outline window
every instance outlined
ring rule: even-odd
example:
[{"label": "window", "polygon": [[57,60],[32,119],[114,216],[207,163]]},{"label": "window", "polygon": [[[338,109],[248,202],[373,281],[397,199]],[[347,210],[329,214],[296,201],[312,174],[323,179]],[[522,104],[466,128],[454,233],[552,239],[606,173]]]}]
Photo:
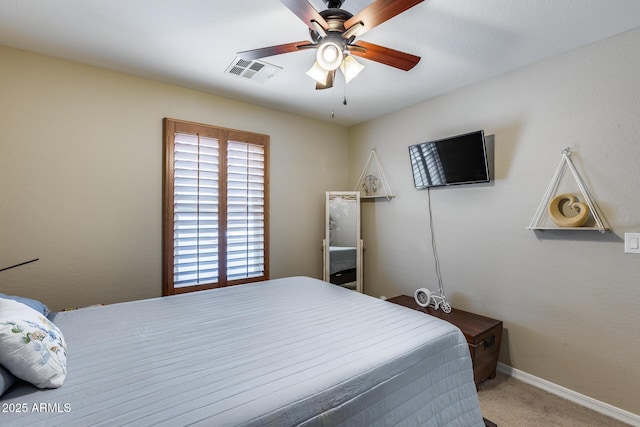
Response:
[{"label": "window", "polygon": [[239,284],[268,279],[269,258],[268,253],[268,176],[269,136],[170,119],[164,119],[163,248],[163,294],[168,295]]}]

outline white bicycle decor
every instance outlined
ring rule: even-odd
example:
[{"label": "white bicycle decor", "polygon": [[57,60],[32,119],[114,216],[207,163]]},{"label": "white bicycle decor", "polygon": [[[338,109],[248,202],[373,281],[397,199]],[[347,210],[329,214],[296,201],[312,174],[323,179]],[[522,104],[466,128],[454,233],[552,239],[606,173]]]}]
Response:
[{"label": "white bicycle decor", "polygon": [[430,306],[434,309],[442,309],[442,311],[446,313],[450,313],[452,309],[450,304],[446,301],[443,290],[441,288],[437,294],[432,292],[425,288],[420,288],[415,291],[414,296],[417,304],[422,307],[426,307]]}]

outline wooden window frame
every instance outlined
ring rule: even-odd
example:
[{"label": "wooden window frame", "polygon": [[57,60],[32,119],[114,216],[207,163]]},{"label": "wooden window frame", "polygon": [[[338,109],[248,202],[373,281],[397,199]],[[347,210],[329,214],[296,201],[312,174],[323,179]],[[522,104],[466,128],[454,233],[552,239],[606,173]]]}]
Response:
[{"label": "wooden window frame", "polygon": [[[163,244],[162,254],[163,296],[255,282],[269,279],[269,149],[270,137],[266,135],[173,119],[165,118],[163,124],[163,232],[162,240]],[[219,275],[217,282],[178,287],[174,287],[174,166],[175,162],[174,147],[174,139],[176,133],[204,136],[218,139],[220,145],[219,190],[219,235],[218,239]],[[227,141],[248,143],[262,146],[264,151],[264,269],[263,274],[259,276],[233,280],[227,280],[227,243],[226,239],[227,221]]]}]

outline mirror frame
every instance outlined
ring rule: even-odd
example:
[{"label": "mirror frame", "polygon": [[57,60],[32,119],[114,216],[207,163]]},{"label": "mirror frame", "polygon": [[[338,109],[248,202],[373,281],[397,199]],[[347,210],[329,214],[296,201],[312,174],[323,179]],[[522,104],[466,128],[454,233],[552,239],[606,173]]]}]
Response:
[{"label": "mirror frame", "polygon": [[363,294],[363,283],[362,258],[363,242],[361,238],[361,222],[360,199],[360,192],[356,191],[326,191],[325,208],[325,237],[323,240],[323,281],[330,282],[330,228],[329,220],[330,216],[330,202],[338,197],[351,197],[355,198],[356,216],[356,282],[355,290]]}]

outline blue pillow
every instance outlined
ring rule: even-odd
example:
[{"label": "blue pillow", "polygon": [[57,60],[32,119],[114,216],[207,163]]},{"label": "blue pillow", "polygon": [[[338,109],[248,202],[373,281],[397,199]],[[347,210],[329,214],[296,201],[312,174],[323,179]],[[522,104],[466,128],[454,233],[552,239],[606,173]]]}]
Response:
[{"label": "blue pillow", "polygon": [[0,298],[2,298],[16,301],[26,305],[32,308],[42,314],[46,317],[50,314],[50,311],[46,305],[39,301],[33,299],[22,297],[16,296],[12,296],[0,293]]},{"label": "blue pillow", "polygon": [[15,376],[12,374],[1,365],[0,366],[0,397],[16,380]]}]

